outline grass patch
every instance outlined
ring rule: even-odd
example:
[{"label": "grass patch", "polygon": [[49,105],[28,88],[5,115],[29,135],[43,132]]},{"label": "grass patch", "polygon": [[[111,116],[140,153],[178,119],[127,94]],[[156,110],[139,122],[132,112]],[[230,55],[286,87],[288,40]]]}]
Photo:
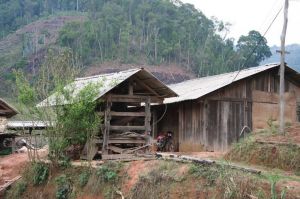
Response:
[{"label": "grass patch", "polygon": [[234,144],[232,148],[225,156],[226,160],[243,162],[260,165],[272,168],[276,168],[290,171],[291,169],[296,174],[300,173],[300,148],[292,144],[282,145],[267,144],[259,143],[255,142],[255,139],[251,136],[239,142]]},{"label": "grass patch", "polygon": [[12,188],[6,192],[6,198],[15,199],[23,198],[22,197],[23,193],[25,192],[27,187],[27,183],[23,180],[18,180],[20,181],[16,182]]}]

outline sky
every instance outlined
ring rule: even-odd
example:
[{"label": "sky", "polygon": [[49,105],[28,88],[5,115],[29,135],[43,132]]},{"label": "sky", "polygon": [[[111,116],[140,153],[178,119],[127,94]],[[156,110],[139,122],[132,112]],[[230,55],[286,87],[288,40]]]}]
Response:
[{"label": "sky", "polygon": [[[250,30],[257,30],[263,35],[279,10],[284,4],[284,0],[183,0],[181,2],[193,4],[196,8],[200,10],[209,18],[213,16],[220,20],[231,23],[229,37],[234,37],[236,42],[241,35],[247,35]],[[300,44],[300,0],[289,0],[288,21],[288,25],[286,39],[286,44],[296,43]],[[283,8],[282,10],[270,29],[265,36],[269,46],[280,45],[280,37],[283,25]]]}]

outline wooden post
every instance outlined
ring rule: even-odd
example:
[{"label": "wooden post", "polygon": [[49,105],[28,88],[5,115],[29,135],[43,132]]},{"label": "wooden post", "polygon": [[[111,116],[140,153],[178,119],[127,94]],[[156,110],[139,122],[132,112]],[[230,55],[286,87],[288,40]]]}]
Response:
[{"label": "wooden post", "polygon": [[156,136],[157,136],[157,113],[155,109],[152,113],[152,133],[151,134],[153,138]]},{"label": "wooden post", "polygon": [[129,82],[128,93],[129,95],[133,95],[133,82],[131,79]]},{"label": "wooden post", "polygon": [[146,100],[145,105],[145,129],[147,133],[151,132],[151,126],[150,121],[151,123],[151,110],[150,106],[151,106],[150,102],[150,98],[149,96]]},{"label": "wooden post", "polygon": [[289,6],[288,0],[285,0],[284,11],[284,23],[282,32],[281,37],[281,56],[280,75],[280,94],[279,92],[280,98],[280,126],[279,130],[281,134],[285,134],[285,120],[284,116],[285,108],[285,103],[284,94],[285,90],[284,86],[285,82],[284,78],[285,72],[285,40],[287,28],[288,18],[288,4]]},{"label": "wooden post", "polygon": [[112,102],[111,101],[111,96],[108,96],[107,99],[106,104],[106,108],[104,116],[104,130],[103,139],[102,154],[108,154],[108,144],[109,136],[110,126],[111,114],[110,116]]}]

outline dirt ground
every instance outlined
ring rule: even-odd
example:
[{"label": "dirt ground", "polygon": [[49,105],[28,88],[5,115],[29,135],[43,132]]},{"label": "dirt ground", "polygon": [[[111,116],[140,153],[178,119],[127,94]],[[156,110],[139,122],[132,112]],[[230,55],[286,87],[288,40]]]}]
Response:
[{"label": "dirt ground", "polygon": [[[29,159],[26,147],[23,147],[17,151],[19,151],[19,153],[15,153],[1,157],[0,158],[0,187],[5,184],[7,180],[10,180],[20,175],[25,167],[27,162],[29,161]],[[48,155],[48,150],[46,146],[45,148],[39,149],[38,152],[40,158],[44,158]]]},{"label": "dirt ground", "polygon": [[0,186],[4,184],[6,180],[10,180],[20,175],[26,164],[27,161],[28,163],[28,157],[27,153],[18,153],[14,154],[13,154],[2,157],[0,157]]}]

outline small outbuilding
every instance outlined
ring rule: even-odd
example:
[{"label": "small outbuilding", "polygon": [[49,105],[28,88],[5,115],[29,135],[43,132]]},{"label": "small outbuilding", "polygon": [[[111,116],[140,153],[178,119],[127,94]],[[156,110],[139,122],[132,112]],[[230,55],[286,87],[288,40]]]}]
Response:
[{"label": "small outbuilding", "polygon": [[[164,105],[155,106],[156,115],[163,115],[162,120],[153,128],[157,129],[156,134],[168,131],[174,132],[174,135],[177,151],[184,152],[186,151],[193,152],[205,150],[212,151],[226,151],[231,143],[238,141],[241,135],[243,129],[249,128],[254,131],[266,128],[268,120],[272,120],[276,123],[279,117],[279,64],[269,64],[228,73],[189,80],[181,83],[169,85],[169,87],[180,96],[164,99]],[[291,124],[300,121],[300,74],[286,65],[285,76],[285,121]]]},{"label": "small outbuilding", "polygon": [[12,117],[18,113],[17,110],[10,105],[4,100],[0,98],[0,133],[4,133],[5,130],[7,125],[8,119]]},{"label": "small outbuilding", "polygon": [[[129,151],[136,150],[136,147],[146,145],[145,140],[142,136],[147,135],[152,136],[152,125],[156,120],[155,115],[151,114],[151,103],[162,104],[165,98],[178,96],[177,94],[146,70],[142,68],[140,69],[132,69],[115,73],[103,74],[89,77],[77,78],[71,85],[75,92],[78,92],[90,83],[101,83],[98,94],[95,100],[101,101],[100,105],[95,109],[103,118],[103,123],[97,139],[94,140],[95,144],[102,150],[102,158],[109,153],[124,153],[125,150]],[[37,107],[62,105],[69,103],[62,99],[60,104],[56,104],[57,95],[54,94],[37,105]],[[98,148],[95,148],[95,152],[97,152]],[[133,147],[130,149],[127,147]]]}]

